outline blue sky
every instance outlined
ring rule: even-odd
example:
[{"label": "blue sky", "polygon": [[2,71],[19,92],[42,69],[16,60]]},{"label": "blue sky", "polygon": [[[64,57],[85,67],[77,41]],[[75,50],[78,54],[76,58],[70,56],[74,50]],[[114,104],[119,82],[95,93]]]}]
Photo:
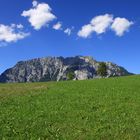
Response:
[{"label": "blue sky", "polygon": [[[18,61],[41,57],[52,56],[64,56],[64,57],[77,55],[92,56],[96,59],[100,61],[110,61],[115,63],[124,67],[129,71],[135,73],[140,73],[140,54],[139,56],[140,48],[140,14],[139,10],[140,0],[105,0],[107,1],[99,0],[39,0],[34,2],[34,8],[31,1],[23,1],[15,0],[9,1],[5,0],[1,0],[0,7],[0,73],[16,64]],[[28,11],[32,9],[37,9],[39,4],[47,4],[49,7],[47,12],[48,16],[43,19],[47,20],[41,22],[42,18],[34,16],[32,19],[32,14]],[[95,17],[99,17],[104,23],[101,28],[98,28],[98,23],[95,22]],[[87,24],[90,28],[90,32],[83,28],[83,32],[82,27],[86,26]],[[82,30],[82,35],[77,34]],[[56,26],[59,22],[61,26]],[[105,22],[106,18],[109,21]],[[38,16],[42,15],[43,14],[39,14]],[[93,20],[93,24],[91,20]],[[56,27],[55,29],[52,27]]]}]

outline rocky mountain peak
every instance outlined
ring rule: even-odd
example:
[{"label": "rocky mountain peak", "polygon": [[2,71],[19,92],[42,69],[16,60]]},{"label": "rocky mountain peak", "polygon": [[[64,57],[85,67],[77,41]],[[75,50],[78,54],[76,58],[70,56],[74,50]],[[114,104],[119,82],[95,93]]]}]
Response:
[{"label": "rocky mountain peak", "polygon": [[[0,76],[0,82],[32,82],[47,81],[51,81],[70,80],[68,79],[75,80],[80,80],[97,78],[101,77],[98,73],[98,71],[100,63],[89,56],[76,56],[74,57],[65,57],[67,58],[61,57],[53,57],[39,58],[26,61],[21,61],[17,63],[14,67],[7,70],[3,73]],[[106,77],[118,76],[122,76],[129,75],[130,73],[122,67],[119,66],[110,62],[105,62],[106,68]]]}]

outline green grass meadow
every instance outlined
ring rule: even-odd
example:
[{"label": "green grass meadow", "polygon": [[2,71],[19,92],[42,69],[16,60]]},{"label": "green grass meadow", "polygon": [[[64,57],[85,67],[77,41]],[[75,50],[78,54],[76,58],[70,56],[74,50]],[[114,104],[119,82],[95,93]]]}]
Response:
[{"label": "green grass meadow", "polygon": [[0,84],[0,140],[140,140],[140,76],[130,76],[126,77],[102,79],[79,81],[52,82],[42,83],[32,83],[10,84]]}]

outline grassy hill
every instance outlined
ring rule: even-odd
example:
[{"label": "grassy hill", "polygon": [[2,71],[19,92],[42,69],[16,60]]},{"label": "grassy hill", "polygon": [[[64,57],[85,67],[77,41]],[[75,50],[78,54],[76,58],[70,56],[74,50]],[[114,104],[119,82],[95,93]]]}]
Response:
[{"label": "grassy hill", "polygon": [[114,78],[106,79],[102,79],[82,81],[54,82],[44,83],[37,83],[15,84],[0,84],[0,139],[5,140],[26,140],[30,139],[35,140],[96,140],[138,140],[140,137],[140,76],[131,76],[129,77]]}]

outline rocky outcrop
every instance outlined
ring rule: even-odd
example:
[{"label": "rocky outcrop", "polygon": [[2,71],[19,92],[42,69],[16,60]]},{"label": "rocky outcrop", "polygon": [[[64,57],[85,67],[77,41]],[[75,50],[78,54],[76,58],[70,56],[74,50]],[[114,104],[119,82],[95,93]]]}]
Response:
[{"label": "rocky outcrop", "polygon": [[[54,57],[40,58],[27,61],[22,61],[17,63],[14,67],[7,70],[3,73],[1,74],[0,78],[0,82],[9,82],[7,83],[14,82],[31,82],[50,81],[55,81],[68,80],[68,73],[73,73],[74,77],[71,79],[76,80],[82,80],[87,79],[98,78],[101,76],[97,74],[97,72],[99,67],[99,63],[101,62],[98,62],[91,57],[75,56],[77,57],[70,57],[66,58],[60,57]],[[105,62],[106,64],[107,69],[107,73],[106,77],[131,75],[130,74],[127,70],[110,62]]]}]

